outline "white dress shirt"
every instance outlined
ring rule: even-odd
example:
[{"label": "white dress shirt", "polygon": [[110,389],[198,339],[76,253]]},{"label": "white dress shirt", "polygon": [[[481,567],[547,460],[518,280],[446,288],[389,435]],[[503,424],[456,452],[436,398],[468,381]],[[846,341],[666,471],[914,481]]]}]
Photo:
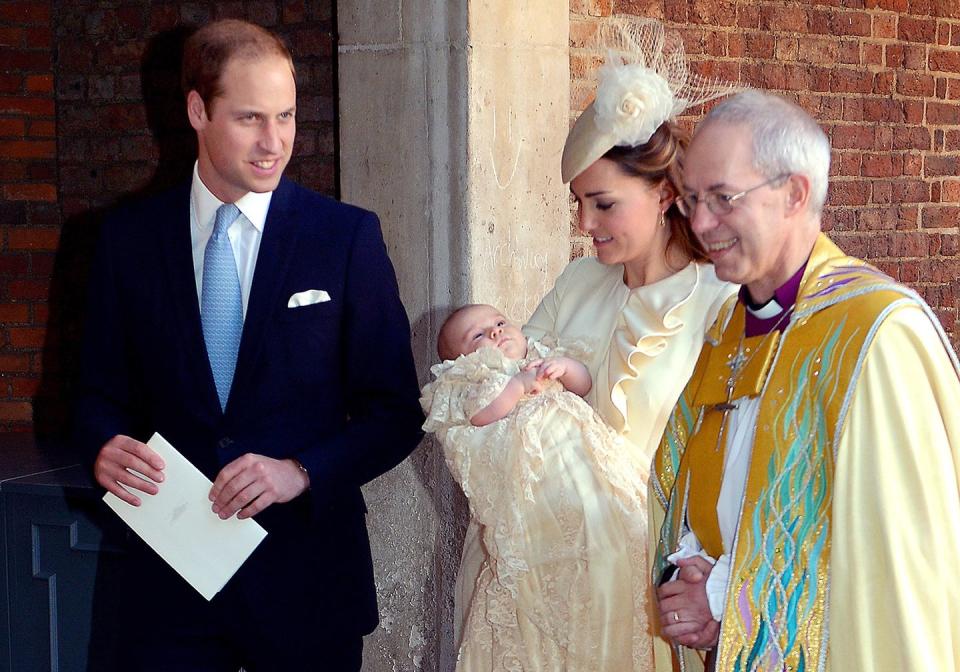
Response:
[{"label": "white dress shirt", "polygon": [[[273,192],[256,193],[249,192],[235,202],[241,214],[228,228],[228,235],[236,262],[241,289],[243,316],[246,316],[250,290],[266,219]],[[199,176],[197,163],[195,162],[190,200],[191,238],[198,302],[201,302],[203,268],[205,249],[213,230],[217,210],[224,203],[211,193]]]}]

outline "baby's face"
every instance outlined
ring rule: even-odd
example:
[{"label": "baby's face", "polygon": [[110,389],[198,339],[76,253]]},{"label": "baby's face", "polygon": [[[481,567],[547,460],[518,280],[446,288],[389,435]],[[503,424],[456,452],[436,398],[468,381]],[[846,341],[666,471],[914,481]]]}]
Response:
[{"label": "baby's face", "polygon": [[486,346],[499,348],[509,359],[520,359],[526,356],[527,349],[526,340],[519,328],[509,323],[501,313],[491,306],[485,305],[478,305],[462,310],[446,327],[446,339],[450,348],[461,354],[468,354]]}]

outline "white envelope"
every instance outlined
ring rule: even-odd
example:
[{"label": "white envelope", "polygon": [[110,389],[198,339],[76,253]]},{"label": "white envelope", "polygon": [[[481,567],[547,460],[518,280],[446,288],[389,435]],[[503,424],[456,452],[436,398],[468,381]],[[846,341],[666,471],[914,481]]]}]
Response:
[{"label": "white envelope", "polygon": [[298,292],[292,295],[288,301],[287,307],[292,308],[330,301],[331,300],[329,294],[323,290],[314,289]]},{"label": "white envelope", "polygon": [[268,533],[253,518],[239,519],[235,516],[223,521],[211,511],[211,503],[207,497],[212,484],[206,477],[160,435],[155,433],[147,443],[165,462],[165,480],[160,486],[158,494],[152,496],[137,492],[142,505],[134,508],[108,491],[103,499],[130,527],[208,601],[223,587]]}]

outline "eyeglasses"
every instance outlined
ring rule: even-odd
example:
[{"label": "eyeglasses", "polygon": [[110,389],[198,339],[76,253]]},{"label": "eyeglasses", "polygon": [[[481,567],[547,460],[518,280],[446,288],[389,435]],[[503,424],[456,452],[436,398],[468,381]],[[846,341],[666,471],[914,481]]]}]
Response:
[{"label": "eyeglasses", "polygon": [[785,179],[789,177],[791,173],[783,173],[758,185],[731,195],[715,191],[709,191],[701,198],[698,193],[692,192],[682,195],[676,199],[676,204],[679,210],[685,217],[692,218],[696,210],[698,204],[703,203],[713,215],[728,215],[732,210],[736,201],[753,191]]}]

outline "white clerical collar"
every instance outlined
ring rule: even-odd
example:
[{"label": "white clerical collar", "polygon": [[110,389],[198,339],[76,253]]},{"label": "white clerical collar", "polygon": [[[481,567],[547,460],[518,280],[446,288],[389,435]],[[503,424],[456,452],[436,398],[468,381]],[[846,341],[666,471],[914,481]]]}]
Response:
[{"label": "white clerical collar", "polygon": [[780,315],[784,310],[774,297],[760,307],[752,307],[746,302],[745,307],[750,314],[759,319],[765,320],[774,318]]},{"label": "white clerical collar", "polygon": [[[196,218],[196,223],[200,230],[212,227],[217,210],[223,203],[205,185],[199,175],[198,168],[198,161],[194,164],[191,197]],[[243,215],[258,231],[262,233],[272,197],[272,191],[260,193],[248,192],[234,203]]]}]

